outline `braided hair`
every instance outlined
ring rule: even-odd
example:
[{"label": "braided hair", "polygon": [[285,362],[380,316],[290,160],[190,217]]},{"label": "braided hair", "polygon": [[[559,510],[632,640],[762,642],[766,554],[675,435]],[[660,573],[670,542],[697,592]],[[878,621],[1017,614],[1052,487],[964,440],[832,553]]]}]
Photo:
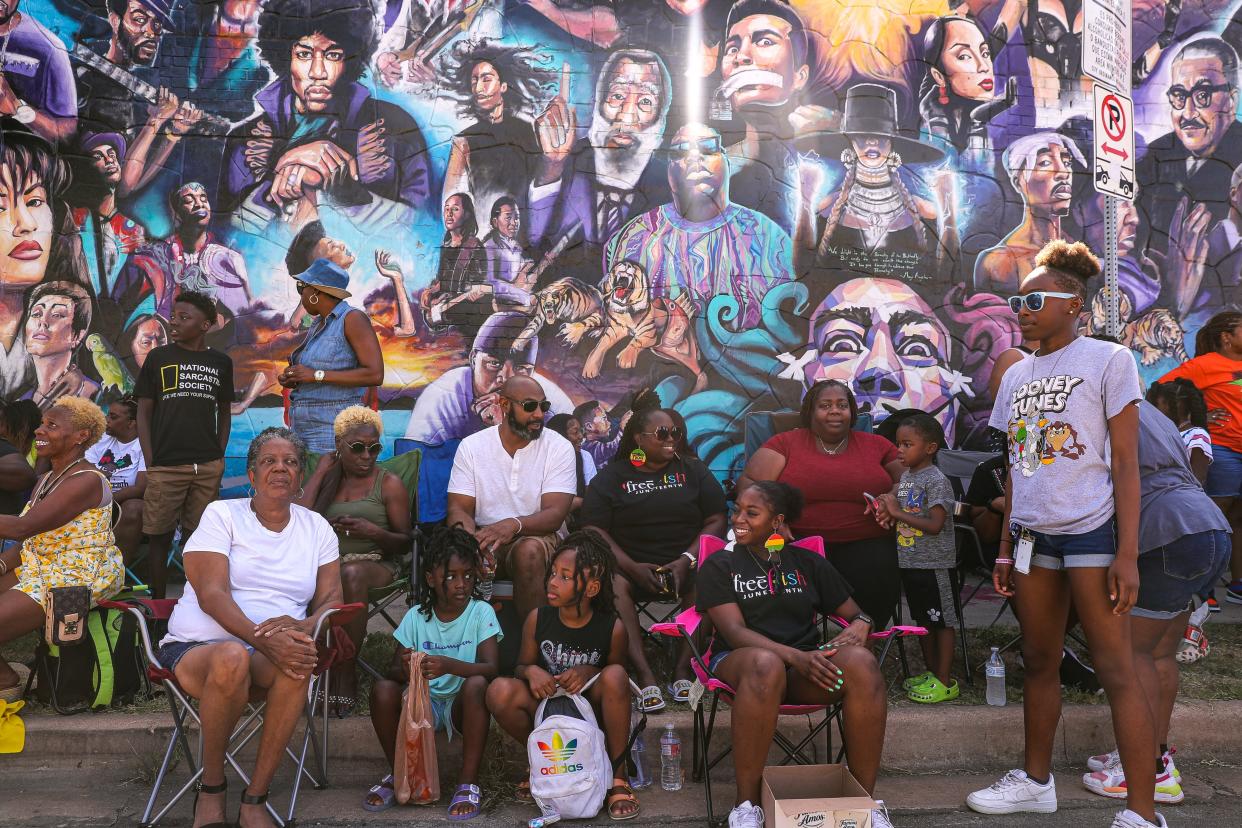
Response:
[{"label": "braided hair", "polygon": [[1155,383],[1150,387],[1146,396],[1147,401],[1158,406],[1161,401],[1165,402],[1175,415],[1175,424],[1180,428],[1183,422],[1188,420],[1193,427],[1207,428],[1207,413],[1206,404],[1201,391],[1188,379],[1180,378],[1164,383]]},{"label": "braided hair", "polygon": [[[452,526],[442,526],[435,529],[429,542],[420,556],[420,575],[414,586],[414,603],[426,619],[431,619],[436,596],[432,581],[438,568],[446,567],[453,558],[459,558],[477,572],[482,572],[484,562],[477,540],[458,523]],[[477,579],[471,598],[480,598]],[[438,586],[443,589],[443,578]]]},{"label": "braided hair", "polygon": [[614,612],[614,602],[613,579],[616,572],[616,559],[610,546],[595,530],[585,529],[571,533],[558,546],[549,564],[548,577],[551,577],[551,567],[562,553],[571,550],[575,552],[573,572],[575,586],[574,605],[578,604],[585,593],[588,579],[594,577],[600,581],[600,590],[591,600],[592,610],[609,615]]},{"label": "braided hair", "polygon": [[1240,324],[1242,324],[1242,313],[1234,311],[1226,311],[1217,314],[1210,318],[1198,331],[1195,338],[1195,357],[1203,356],[1217,351],[1220,346],[1220,339],[1223,334],[1230,332]]}]

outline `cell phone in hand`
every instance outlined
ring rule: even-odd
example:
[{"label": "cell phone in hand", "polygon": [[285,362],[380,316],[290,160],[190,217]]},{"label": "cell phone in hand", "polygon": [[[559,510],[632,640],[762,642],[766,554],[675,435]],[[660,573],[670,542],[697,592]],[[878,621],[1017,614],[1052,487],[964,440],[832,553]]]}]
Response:
[{"label": "cell phone in hand", "polygon": [[877,506],[878,500],[875,496],[865,491],[862,493],[865,500],[870,507],[874,508]]},{"label": "cell phone in hand", "polygon": [[655,573],[658,580],[661,586],[661,593],[668,595],[675,595],[675,583],[673,577],[672,572],[664,569],[657,569]]}]

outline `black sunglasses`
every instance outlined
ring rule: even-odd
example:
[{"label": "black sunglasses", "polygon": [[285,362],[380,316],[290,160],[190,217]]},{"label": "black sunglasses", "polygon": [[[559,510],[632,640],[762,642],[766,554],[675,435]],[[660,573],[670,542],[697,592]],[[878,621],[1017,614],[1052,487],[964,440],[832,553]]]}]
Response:
[{"label": "black sunglasses", "polygon": [[295,287],[296,291],[300,294],[305,290],[308,285],[304,282],[300,280],[295,280]]},{"label": "black sunglasses", "polygon": [[378,456],[382,450],[382,445],[378,442],[368,445],[360,441],[348,443],[348,447],[353,454],[357,455],[361,455],[365,452],[373,456]]},{"label": "black sunglasses", "polygon": [[683,435],[683,430],[679,427],[659,427],[655,430],[650,432],[641,432],[644,436],[651,435],[656,436],[659,441],[663,442],[671,439],[676,441],[681,439]]},{"label": "black sunglasses", "polygon": [[525,413],[534,413],[537,409],[545,413],[550,410],[551,404],[549,400],[538,400],[529,399],[520,401],[510,397],[505,397],[516,405],[520,406]]}]

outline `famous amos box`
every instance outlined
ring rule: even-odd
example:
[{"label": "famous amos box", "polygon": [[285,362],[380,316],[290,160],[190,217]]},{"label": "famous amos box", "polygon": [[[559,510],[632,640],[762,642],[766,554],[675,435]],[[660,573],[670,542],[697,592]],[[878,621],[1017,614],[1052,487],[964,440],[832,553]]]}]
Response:
[{"label": "famous amos box", "polygon": [[762,804],[765,816],[765,828],[871,828],[871,811],[876,804],[843,764],[808,766],[765,767],[762,783]]}]

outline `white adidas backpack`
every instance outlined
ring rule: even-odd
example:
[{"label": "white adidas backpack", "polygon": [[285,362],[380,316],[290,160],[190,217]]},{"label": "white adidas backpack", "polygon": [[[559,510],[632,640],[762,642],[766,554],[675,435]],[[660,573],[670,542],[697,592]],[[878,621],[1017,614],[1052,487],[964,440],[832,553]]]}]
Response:
[{"label": "white adidas backpack", "polygon": [[531,794],[545,816],[557,814],[566,819],[587,819],[595,817],[602,808],[612,775],[603,733],[598,725],[590,703],[581,695],[558,695],[540,702],[534,718],[534,727],[527,741]]}]

